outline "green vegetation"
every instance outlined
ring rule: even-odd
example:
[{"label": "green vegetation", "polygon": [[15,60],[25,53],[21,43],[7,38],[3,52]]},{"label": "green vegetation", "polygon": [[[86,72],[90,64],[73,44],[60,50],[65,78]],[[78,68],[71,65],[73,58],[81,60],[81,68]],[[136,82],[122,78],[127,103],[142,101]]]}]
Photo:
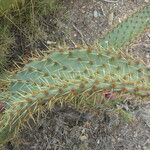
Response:
[{"label": "green vegetation", "polygon": [[8,12],[13,8],[17,8],[19,5],[19,3],[22,3],[23,5],[24,1],[16,0],[0,0],[0,16],[1,16]]},{"label": "green vegetation", "polygon": [[6,60],[6,57],[9,52],[10,48],[10,44],[11,46],[14,42],[14,38],[12,37],[11,36],[9,31],[9,27],[7,26],[1,27],[1,24],[0,27],[0,72],[1,70],[1,66],[3,68],[5,64]]},{"label": "green vegetation", "polygon": [[130,44],[134,38],[138,36],[145,31],[150,27],[150,19],[149,21],[150,13],[150,5],[147,5],[147,6],[143,8],[137,12],[133,14],[121,23],[119,24],[106,34],[103,39],[100,43],[104,48],[111,47],[115,48],[116,49],[123,49],[125,46]]},{"label": "green vegetation", "polygon": [[[123,94],[133,94],[137,97],[150,97],[150,83],[143,79],[150,77],[150,70],[144,64],[140,64],[129,58],[127,56],[123,58],[120,53],[118,55],[117,51],[111,51],[107,57],[105,50],[96,49],[98,50],[89,51],[89,49],[80,49],[72,52],[64,48],[64,52],[56,51],[49,55],[45,55],[43,58],[39,58],[35,60],[28,64],[26,64],[24,68],[17,72],[17,74],[12,77],[10,87],[6,93],[4,92],[1,99],[7,100],[9,104],[2,119],[1,123],[0,138],[0,142],[2,142],[6,139],[11,136],[11,133],[18,129],[21,125],[31,117],[33,119],[33,114],[43,107],[51,109],[55,103],[69,103],[75,106],[83,109],[88,108],[97,107],[102,108],[102,96],[104,92],[109,91],[115,92],[116,94],[120,96]],[[133,61],[131,64],[131,60]]]},{"label": "green vegetation", "polygon": [[41,24],[40,23],[43,16],[50,13],[54,14],[61,6],[62,5],[58,4],[57,0],[22,0],[24,1],[16,0],[0,0],[0,22],[1,20],[0,29],[0,42],[1,40],[0,47],[0,71],[1,71],[7,60],[6,58],[8,54],[14,47],[18,45],[18,40],[17,42],[18,39],[20,43],[19,48],[18,48],[22,55],[24,54],[25,46],[29,44],[31,48],[37,41],[39,41],[45,37],[45,33]]}]

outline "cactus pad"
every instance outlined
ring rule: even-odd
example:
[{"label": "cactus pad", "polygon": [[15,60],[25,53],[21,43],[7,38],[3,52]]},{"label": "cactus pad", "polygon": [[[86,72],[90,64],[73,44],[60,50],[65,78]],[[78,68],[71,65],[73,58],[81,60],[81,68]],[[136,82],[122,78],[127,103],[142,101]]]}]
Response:
[{"label": "cactus pad", "polygon": [[0,138],[0,142],[1,142],[8,138],[14,131],[18,129],[21,124],[26,121],[37,111],[40,106],[45,105],[52,108],[55,103],[60,102],[68,103],[73,104],[76,106],[84,107],[88,108],[97,105],[97,107],[101,107],[101,101],[103,92],[107,91],[111,91],[115,92],[119,94],[126,93],[131,93],[135,95],[142,96],[150,97],[150,83],[146,79],[150,77],[150,69],[143,64],[136,62],[130,62],[130,57],[128,60],[119,53],[112,49],[108,56],[103,50],[96,51],[96,50],[91,51],[84,49],[80,49],[82,50],[59,52],[55,52],[33,61],[28,64],[15,75],[12,79],[11,85],[9,89],[10,93],[4,94],[3,99],[9,100],[9,104],[1,121]]}]

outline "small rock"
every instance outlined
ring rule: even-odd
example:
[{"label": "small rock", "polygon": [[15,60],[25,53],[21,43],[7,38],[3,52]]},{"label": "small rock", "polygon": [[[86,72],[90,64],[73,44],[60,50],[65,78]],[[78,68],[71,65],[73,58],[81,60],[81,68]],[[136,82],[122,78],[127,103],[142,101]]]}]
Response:
[{"label": "small rock", "polygon": [[145,0],[146,3],[149,3],[149,0]]},{"label": "small rock", "polygon": [[98,13],[95,9],[94,13],[94,17],[97,18],[98,17]]},{"label": "small rock", "polygon": [[56,42],[51,41],[47,41],[47,45],[57,44],[56,43]]},{"label": "small rock", "polygon": [[88,139],[88,135],[84,134],[86,135],[81,135],[80,138],[81,141],[84,141]]},{"label": "small rock", "polygon": [[99,11],[94,10],[94,14],[93,14],[96,19],[98,17],[102,15],[98,12]]},{"label": "small rock", "polygon": [[111,26],[113,24],[114,14],[115,13],[111,12],[108,17],[108,25]]}]

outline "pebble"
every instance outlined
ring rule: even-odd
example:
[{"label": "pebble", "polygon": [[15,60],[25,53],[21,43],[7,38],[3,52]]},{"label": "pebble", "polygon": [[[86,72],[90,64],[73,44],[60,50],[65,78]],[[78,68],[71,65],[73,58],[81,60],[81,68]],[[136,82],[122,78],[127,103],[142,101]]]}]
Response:
[{"label": "pebble", "polygon": [[145,0],[146,3],[150,2],[148,1],[150,0]]},{"label": "pebble", "polygon": [[84,141],[88,139],[88,135],[84,134],[86,135],[81,135],[80,138],[81,141]]},{"label": "pebble", "polygon": [[94,10],[93,15],[96,19],[98,17],[102,15],[96,10]]},{"label": "pebble", "polygon": [[111,12],[108,17],[108,25],[111,26],[113,24],[114,14],[115,13]]},{"label": "pebble", "polygon": [[98,13],[95,9],[94,11],[94,17],[97,18],[98,17]]}]

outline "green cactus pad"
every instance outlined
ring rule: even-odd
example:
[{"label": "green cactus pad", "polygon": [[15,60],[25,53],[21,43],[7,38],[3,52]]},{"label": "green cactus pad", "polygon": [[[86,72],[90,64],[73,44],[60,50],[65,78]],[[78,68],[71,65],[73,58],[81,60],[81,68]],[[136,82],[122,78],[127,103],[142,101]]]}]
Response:
[{"label": "green cactus pad", "polygon": [[143,8],[137,12],[136,12],[129,17],[125,20],[123,21],[115,27],[109,32],[105,35],[100,44],[101,44],[101,46],[105,48],[110,47],[112,47],[116,49],[121,49],[126,45],[130,44],[133,39],[142,33],[149,28],[150,28],[150,6],[149,4]]},{"label": "green cactus pad", "polygon": [[150,83],[143,79],[150,77],[150,71],[144,64],[140,64],[134,61],[130,63],[130,58],[126,59],[126,57],[120,59],[120,52],[119,54],[114,50],[106,56],[106,52],[102,50],[96,51],[97,50],[89,51],[84,49],[80,49],[82,50],[59,52],[55,52],[42,58],[33,61],[28,64],[15,75],[12,79],[11,85],[9,90],[11,94],[3,94],[3,98],[9,100],[9,104],[1,121],[0,138],[0,142],[7,140],[19,127],[24,121],[29,119],[38,109],[40,106],[45,105],[50,108],[52,108],[56,102],[61,102],[73,104],[78,107],[86,108],[97,107],[101,107],[101,100],[103,97],[103,92],[108,91],[112,91],[119,94],[126,93],[132,94],[140,96],[146,96],[146,97],[150,95]]}]

